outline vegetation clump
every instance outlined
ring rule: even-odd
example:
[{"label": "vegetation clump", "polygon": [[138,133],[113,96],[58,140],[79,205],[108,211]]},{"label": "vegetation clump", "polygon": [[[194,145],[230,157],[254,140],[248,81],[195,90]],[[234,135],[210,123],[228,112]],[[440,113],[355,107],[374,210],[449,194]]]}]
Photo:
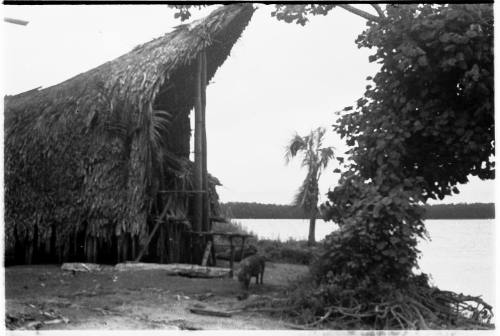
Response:
[{"label": "vegetation clump", "polygon": [[422,205],[430,198],[440,198],[458,191],[456,184],[466,182],[469,174],[485,178],[494,178],[493,65],[493,18],[491,5],[396,5],[386,7],[386,14],[377,21],[369,21],[367,30],[358,37],[357,46],[377,49],[369,61],[381,63],[381,69],[367,87],[364,97],[357,101],[357,106],[346,108],[334,128],[351,147],[338,186],[328,194],[329,201],[322,207],[325,218],[336,222],[340,229],[327,237],[324,252],[313,272],[318,287],[300,298],[302,308],[311,310],[313,323],[323,322],[339,328],[415,329],[438,328],[474,328],[489,327],[493,308],[479,298],[443,291],[430,285],[426,274],[415,275],[418,257],[417,238],[426,238]]}]

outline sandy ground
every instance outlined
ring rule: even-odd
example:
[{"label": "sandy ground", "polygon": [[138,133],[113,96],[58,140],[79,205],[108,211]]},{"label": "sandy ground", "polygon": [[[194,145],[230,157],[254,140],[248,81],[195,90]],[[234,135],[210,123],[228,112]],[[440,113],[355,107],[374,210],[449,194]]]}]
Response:
[{"label": "sandy ground", "polygon": [[[157,270],[120,272],[112,270],[91,273],[77,272],[63,272],[58,265],[39,265],[35,266],[15,266],[5,268],[6,307],[6,322],[9,329],[188,329],[288,329],[280,319],[254,312],[238,312],[227,318],[192,314],[188,308],[196,307],[228,311],[242,306],[247,300],[242,301],[237,298],[242,292],[240,285],[236,279],[201,279],[166,275],[164,271]],[[307,273],[307,266],[285,264],[267,263],[263,286],[252,283],[249,294],[273,296],[277,295],[286,283]]]}]

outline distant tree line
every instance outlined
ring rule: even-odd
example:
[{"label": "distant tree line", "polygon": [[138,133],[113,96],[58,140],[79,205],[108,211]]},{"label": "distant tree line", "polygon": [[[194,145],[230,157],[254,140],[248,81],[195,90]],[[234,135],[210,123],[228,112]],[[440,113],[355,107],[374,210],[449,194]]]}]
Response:
[{"label": "distant tree line", "polygon": [[[228,202],[221,205],[224,214],[230,218],[244,218],[267,219],[308,219],[308,216],[301,208],[290,205],[269,204],[238,202]],[[495,218],[495,212],[494,203],[474,203],[470,204],[461,203],[457,204],[425,205],[425,219],[491,219]]]},{"label": "distant tree line", "polygon": [[491,219],[495,218],[495,210],[494,203],[476,203],[468,204],[460,203],[458,204],[451,204],[427,205],[424,218],[429,219]]}]

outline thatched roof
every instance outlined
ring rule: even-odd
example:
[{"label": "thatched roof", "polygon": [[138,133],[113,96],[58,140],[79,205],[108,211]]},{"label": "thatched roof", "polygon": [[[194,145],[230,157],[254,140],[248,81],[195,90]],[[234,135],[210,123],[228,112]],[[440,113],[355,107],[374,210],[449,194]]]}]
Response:
[{"label": "thatched roof", "polygon": [[41,236],[50,235],[52,224],[62,234],[83,229],[80,224],[84,222],[87,234],[98,236],[127,232],[143,236],[146,220],[155,205],[156,192],[169,172],[183,173],[179,166],[189,154],[189,112],[194,104],[194,72],[197,56],[202,49],[207,51],[207,80],[211,79],[218,68],[225,60],[253,14],[253,6],[249,4],[235,4],[218,8],[204,19],[176,27],[174,31],[135,48],[131,52],[87,72],[78,75],[60,84],[40,90],[34,90],[5,98],[5,192],[7,237],[15,233],[19,239],[32,239],[35,223]]}]

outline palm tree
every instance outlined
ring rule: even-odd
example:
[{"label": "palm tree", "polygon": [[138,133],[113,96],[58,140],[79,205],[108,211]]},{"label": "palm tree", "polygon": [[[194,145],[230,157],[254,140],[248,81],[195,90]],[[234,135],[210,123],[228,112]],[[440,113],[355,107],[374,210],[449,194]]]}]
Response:
[{"label": "palm tree", "polygon": [[293,204],[302,208],[309,217],[310,221],[308,241],[309,245],[314,244],[315,240],[315,227],[316,217],[318,213],[318,208],[319,190],[318,183],[322,172],[327,166],[329,162],[334,156],[333,147],[321,147],[326,129],[322,127],[319,127],[311,131],[309,135],[302,137],[297,134],[295,134],[286,148],[285,157],[287,165],[294,156],[302,155],[302,166],[308,169],[306,177],[294,198]]}]

